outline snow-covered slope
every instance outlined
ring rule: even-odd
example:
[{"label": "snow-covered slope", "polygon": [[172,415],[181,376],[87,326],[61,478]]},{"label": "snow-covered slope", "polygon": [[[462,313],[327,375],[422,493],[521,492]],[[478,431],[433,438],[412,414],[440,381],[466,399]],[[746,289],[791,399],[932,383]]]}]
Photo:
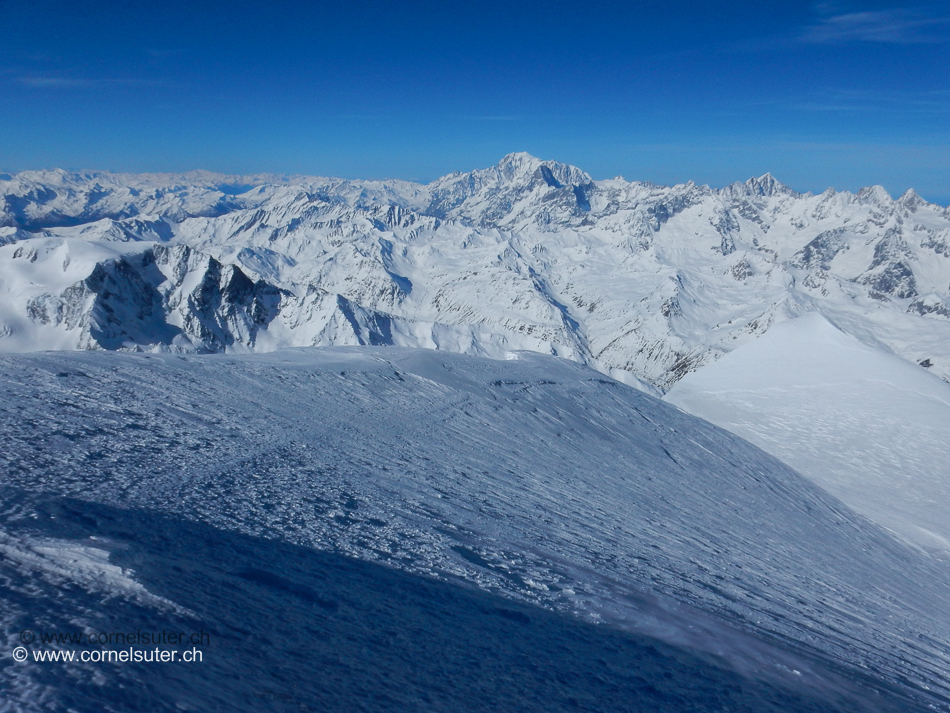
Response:
[{"label": "snow-covered slope", "polygon": [[[133,627],[213,632],[206,667],[2,663],[7,702],[17,711],[46,708],[192,710],[325,708],[337,692],[371,711],[397,708],[567,710],[908,711],[950,704],[950,582],[945,566],[901,543],[762,451],[707,423],[572,362],[522,352],[494,361],[431,351],[361,347],[234,355],[51,353],[0,357],[0,466],[6,475],[3,493],[3,617],[10,650],[24,631],[122,631]],[[446,639],[445,627],[458,624],[458,638]],[[600,624],[582,631],[574,617]]]},{"label": "snow-covered slope", "polygon": [[[372,344],[415,346],[499,357],[511,348],[565,356],[632,384],[646,383],[664,390],[690,372],[760,335],[774,323],[817,310],[864,343],[924,365],[940,378],[950,378],[950,212],[909,192],[895,201],[878,186],[852,193],[797,194],[767,175],[718,190],[690,183],[669,187],[614,179],[598,182],[576,167],[512,153],[492,168],[447,176],[428,184],[266,176],[70,174],[62,171],[20,173],[0,184],[0,268],[0,286],[14,285],[13,298],[0,305],[0,351],[94,347],[193,351],[268,350],[286,346]],[[257,323],[228,300],[218,303],[223,283],[213,274],[232,267],[258,289],[258,304],[267,304]],[[171,243],[195,251],[169,275],[162,267],[148,279],[99,251],[120,253],[137,265],[155,260],[154,245]],[[79,241],[95,246],[66,264],[62,252]],[[113,274],[114,290],[93,276]],[[113,311],[103,327],[105,301]],[[56,321],[59,311],[73,318]]]},{"label": "snow-covered slope", "polygon": [[866,346],[837,329],[815,313],[771,328],[764,336],[681,380],[664,398],[687,411],[732,431],[781,459],[866,516],[946,558],[950,553],[950,386],[914,365]]}]

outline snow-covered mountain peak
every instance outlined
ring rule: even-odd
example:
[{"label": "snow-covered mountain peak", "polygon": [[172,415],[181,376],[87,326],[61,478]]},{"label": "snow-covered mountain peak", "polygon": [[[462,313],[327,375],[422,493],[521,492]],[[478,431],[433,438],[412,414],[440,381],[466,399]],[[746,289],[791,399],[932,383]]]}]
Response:
[{"label": "snow-covered mountain peak", "polygon": [[466,173],[454,174],[438,179],[427,186],[429,200],[427,205],[419,206],[422,211],[436,216],[455,219],[472,224],[487,227],[491,225],[510,227],[537,214],[539,206],[542,202],[551,207],[559,204],[568,211],[589,210],[585,189],[594,183],[589,175],[576,167],[554,161],[544,161],[524,152],[507,154],[496,166]]},{"label": "snow-covered mountain peak", "polygon": [[550,160],[542,160],[526,152],[517,152],[506,155],[493,167],[453,175],[436,180],[430,186],[437,190],[447,185],[466,184],[483,188],[505,189],[503,188],[528,189],[541,185],[551,188],[558,188],[589,184],[593,180],[587,173],[572,165]]},{"label": "snow-covered mountain peak", "polygon": [[534,170],[541,164],[541,160],[527,152],[522,151],[520,152],[512,152],[503,157],[497,164],[497,169],[504,174],[510,176],[521,174],[529,173]]},{"label": "snow-covered mountain peak", "polygon": [[749,178],[745,183],[740,184],[748,194],[754,196],[769,197],[777,195],[798,195],[797,193],[776,179],[772,174],[767,172],[761,176]]},{"label": "snow-covered mountain peak", "polygon": [[544,181],[553,187],[560,187],[566,185],[577,185],[589,183],[593,180],[587,173],[574,166],[554,161],[539,159],[526,152],[517,152],[508,154],[500,160],[496,167],[504,178],[513,182],[522,182],[526,179],[530,180],[540,175]]},{"label": "snow-covered mountain peak", "polygon": [[863,203],[874,204],[880,206],[888,206],[894,203],[894,200],[884,187],[879,185],[870,186],[862,188],[855,196],[858,201]]},{"label": "snow-covered mountain peak", "polygon": [[916,211],[918,207],[929,203],[919,195],[913,188],[909,188],[896,202],[908,211],[912,213]]}]

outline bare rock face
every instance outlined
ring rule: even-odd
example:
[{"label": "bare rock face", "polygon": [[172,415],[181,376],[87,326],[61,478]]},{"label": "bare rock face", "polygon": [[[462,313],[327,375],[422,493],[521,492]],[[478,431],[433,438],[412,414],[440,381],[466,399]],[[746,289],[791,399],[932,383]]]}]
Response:
[{"label": "bare rock face", "polygon": [[259,329],[265,329],[279,311],[281,290],[261,280],[253,281],[235,265],[225,265],[184,245],[168,246],[159,245],[144,251],[96,263],[88,277],[68,287],[59,295],[44,294],[29,301],[27,308],[29,317],[39,323],[80,331],[78,347],[90,349],[133,349],[171,347],[202,352],[222,351],[234,344],[254,348]]},{"label": "bare rock face", "polygon": [[918,363],[927,359],[932,373],[950,379],[950,213],[910,192],[895,201],[879,186],[851,193],[798,194],[768,174],[719,189],[688,183],[670,187],[614,179],[598,182],[576,167],[519,153],[506,156],[495,167],[445,176],[429,184],[271,176],[71,174],[63,171],[25,172],[0,181],[0,271],[13,298],[0,311],[0,351],[54,348],[167,349],[192,351],[259,350],[310,344],[385,344],[419,346],[500,357],[513,348],[540,351],[579,361],[622,380],[667,389],[681,376],[763,333],[773,324],[815,310],[855,336]]}]

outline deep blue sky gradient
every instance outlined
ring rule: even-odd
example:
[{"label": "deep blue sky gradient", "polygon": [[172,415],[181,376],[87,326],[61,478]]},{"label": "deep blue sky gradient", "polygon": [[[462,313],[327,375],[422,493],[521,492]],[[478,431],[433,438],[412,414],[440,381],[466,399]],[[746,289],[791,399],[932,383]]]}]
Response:
[{"label": "deep blue sky gradient", "polygon": [[505,153],[519,150],[577,165],[594,175],[671,183],[689,180],[719,186],[768,171],[797,190],[850,189],[877,183],[896,195],[913,186],[926,198],[950,204],[950,4],[731,2],[506,2],[243,2],[0,0],[0,169],[9,170],[50,167],[128,171],[183,171],[198,168],[231,173],[270,172],[422,180],[493,164]]}]

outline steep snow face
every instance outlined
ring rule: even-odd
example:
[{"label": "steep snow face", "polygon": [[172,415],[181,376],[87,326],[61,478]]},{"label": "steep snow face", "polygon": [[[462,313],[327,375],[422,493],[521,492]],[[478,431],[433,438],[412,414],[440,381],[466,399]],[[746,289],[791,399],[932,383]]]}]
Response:
[{"label": "steep snow face", "polygon": [[[0,281],[17,281],[21,266],[12,258],[58,242],[124,243],[122,253],[147,252],[155,242],[183,245],[241,273],[271,295],[272,317],[255,327],[229,327],[231,336],[176,338],[183,323],[237,323],[214,304],[155,302],[155,333],[128,332],[108,344],[51,321],[38,323],[21,305],[0,316],[0,351],[98,346],[110,348],[233,350],[332,344],[388,344],[436,348],[496,356],[510,349],[528,349],[572,359],[630,383],[667,389],[682,376],[756,338],[775,323],[817,310],[864,343],[924,365],[940,378],[950,378],[950,212],[909,193],[894,201],[879,186],[851,193],[796,194],[768,174],[718,190],[690,183],[669,187],[619,180],[595,181],[576,167],[512,153],[492,168],[447,176],[426,185],[297,177],[188,175],[148,176],[27,172],[1,183]],[[133,291],[144,289],[172,295],[176,286],[127,284],[116,293],[134,302]],[[76,296],[35,280],[35,292],[72,305]]]},{"label": "steep snow face", "polygon": [[761,338],[686,376],[665,397],[669,402],[738,434],[784,461],[863,514],[944,559],[950,556],[950,390],[949,385],[907,362],[865,346],[814,314],[775,326]]},{"label": "steep snow face", "polygon": [[[521,351],[504,362],[422,350],[360,348],[286,350],[269,354],[209,355],[49,353],[0,357],[0,459],[7,485],[49,497],[73,496],[90,504],[59,506],[74,512],[60,528],[28,501],[3,505],[3,521],[18,557],[12,582],[29,576],[30,551],[61,567],[47,549],[67,550],[71,530],[108,537],[135,538],[118,514],[94,513],[93,503],[158,512],[232,532],[391,565],[402,571],[473,584],[494,593],[716,655],[735,669],[815,693],[841,678],[907,696],[906,711],[928,702],[945,708],[950,694],[950,584],[945,566],[902,544],[764,452],[705,422],[574,363]],[[97,564],[135,597],[160,596],[185,611],[205,605]],[[271,572],[258,563],[247,581],[269,582],[287,598],[305,590],[292,571]],[[43,625],[59,595],[34,598],[7,631]],[[81,570],[88,572],[107,545],[76,541]],[[17,670],[19,676],[45,676],[36,666]],[[197,549],[208,547],[208,534],[194,537]],[[29,532],[48,520],[53,531]]]}]

